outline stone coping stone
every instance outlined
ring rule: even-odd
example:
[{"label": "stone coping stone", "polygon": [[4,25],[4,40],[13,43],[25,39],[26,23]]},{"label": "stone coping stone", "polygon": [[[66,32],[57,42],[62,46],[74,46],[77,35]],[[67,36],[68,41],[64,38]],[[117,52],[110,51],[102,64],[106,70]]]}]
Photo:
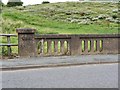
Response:
[{"label": "stone coping stone", "polygon": [[36,30],[35,29],[25,28],[23,29],[19,28],[15,30],[17,31],[15,32],[23,34],[25,33],[26,34],[32,33],[35,33]]}]

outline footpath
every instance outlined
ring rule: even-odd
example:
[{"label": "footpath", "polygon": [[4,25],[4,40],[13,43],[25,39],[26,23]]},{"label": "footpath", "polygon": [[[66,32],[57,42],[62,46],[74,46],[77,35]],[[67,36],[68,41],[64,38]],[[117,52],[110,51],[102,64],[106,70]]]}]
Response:
[{"label": "footpath", "polygon": [[120,54],[114,55],[110,54],[112,55],[89,55],[73,56],[64,56],[48,57],[36,57],[22,58],[12,59],[4,60],[0,60],[0,70],[4,71],[13,70],[29,69],[36,68],[54,67],[63,66],[79,65],[94,64],[102,64],[115,63],[119,63],[119,58]]}]

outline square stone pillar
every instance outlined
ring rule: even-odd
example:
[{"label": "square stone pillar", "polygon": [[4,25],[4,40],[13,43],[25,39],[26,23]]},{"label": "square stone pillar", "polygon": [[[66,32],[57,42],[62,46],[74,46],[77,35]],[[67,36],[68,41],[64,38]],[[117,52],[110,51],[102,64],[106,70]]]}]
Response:
[{"label": "square stone pillar", "polygon": [[24,57],[29,56],[35,56],[36,55],[36,51],[35,38],[35,29],[16,29],[16,30],[18,34],[18,52],[19,56],[23,56],[21,57],[26,56]]},{"label": "square stone pillar", "polygon": [[119,54],[119,40],[118,42],[119,38],[106,38],[104,39],[103,40],[103,53],[106,54]]},{"label": "square stone pillar", "polygon": [[80,55],[80,39],[78,35],[74,35],[72,36],[71,36],[70,49],[71,56],[72,54],[73,56],[76,55]]}]

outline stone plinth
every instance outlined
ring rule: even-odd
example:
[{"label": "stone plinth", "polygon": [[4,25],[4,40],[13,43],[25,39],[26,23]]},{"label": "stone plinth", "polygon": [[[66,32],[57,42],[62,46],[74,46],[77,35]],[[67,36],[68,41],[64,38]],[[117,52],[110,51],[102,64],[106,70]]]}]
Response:
[{"label": "stone plinth", "polygon": [[18,34],[18,52],[19,56],[35,56],[36,52],[36,50],[35,45],[36,47],[35,42],[35,36],[34,32],[35,34],[35,29],[16,29],[16,30]]}]

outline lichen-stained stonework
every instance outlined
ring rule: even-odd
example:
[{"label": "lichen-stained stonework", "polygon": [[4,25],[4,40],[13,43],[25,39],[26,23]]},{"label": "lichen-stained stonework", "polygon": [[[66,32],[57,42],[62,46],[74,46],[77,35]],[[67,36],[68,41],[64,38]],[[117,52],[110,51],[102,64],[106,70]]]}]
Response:
[{"label": "lichen-stained stonework", "polygon": [[84,55],[101,54],[118,54],[120,50],[119,45],[119,41],[120,35],[118,34],[71,34],[73,35],[67,34],[49,34],[39,35],[41,34],[35,35],[35,29],[17,29],[18,35],[18,43],[19,55],[22,56],[40,56],[38,55],[44,56],[48,55],[52,56],[61,55]]},{"label": "lichen-stained stonework", "polygon": [[34,39],[35,34],[33,33],[35,33],[35,29],[17,29],[18,37],[18,52],[20,56],[35,56],[35,51],[36,53],[35,46],[35,37]]}]

